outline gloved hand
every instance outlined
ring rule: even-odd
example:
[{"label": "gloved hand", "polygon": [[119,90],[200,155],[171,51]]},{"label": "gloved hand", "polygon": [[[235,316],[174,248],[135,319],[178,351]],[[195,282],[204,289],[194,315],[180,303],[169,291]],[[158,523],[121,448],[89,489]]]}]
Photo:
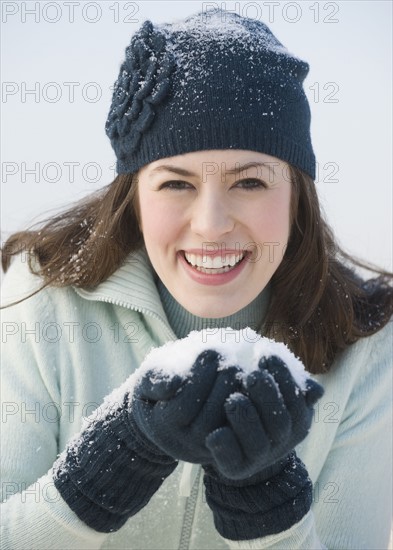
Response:
[{"label": "gloved hand", "polygon": [[216,351],[206,350],[199,354],[186,376],[171,376],[159,368],[138,371],[119,389],[115,390],[106,400],[87,427],[71,441],[54,466],[53,471],[55,486],[73,511],[88,525],[98,531],[106,532],[118,530],[128,518],[145,506],[167,476],[175,469],[178,459],[201,463],[210,461],[211,456],[205,442],[207,435],[225,422],[224,403],[231,393],[242,388],[237,369],[232,367],[218,372],[219,355]]},{"label": "gloved hand", "polygon": [[226,421],[225,403],[231,394],[241,390],[240,369],[236,367],[229,367],[219,370],[220,354],[213,350],[205,350],[199,354],[186,377],[168,375],[158,367],[145,373],[134,389],[130,422],[134,431],[142,433],[150,442],[163,452],[177,459],[202,464],[211,462],[212,456],[206,445],[206,438],[215,430],[225,425]]},{"label": "gloved hand", "polygon": [[315,381],[307,379],[305,392],[298,387],[284,362],[277,355],[260,360],[258,370],[251,373],[244,379],[242,392],[231,395],[225,405],[227,425],[216,430],[207,437],[206,443],[213,456],[212,464],[206,465],[204,478],[207,502],[213,512],[215,525],[219,533],[226,538],[236,540],[249,540],[284,531],[299,521],[309,511],[312,500],[312,484],[305,467],[292,449],[306,437],[311,425],[313,412],[312,407],[323,394],[323,388]]},{"label": "gloved hand", "polygon": [[296,383],[284,362],[278,356],[271,356],[260,361],[258,370],[254,371],[245,378],[242,391],[231,395],[224,405],[227,425],[216,430],[207,437],[206,444],[212,455],[217,470],[224,476],[231,479],[245,479],[263,470],[285,456],[305,438],[310,428],[313,414],[313,406],[323,394],[323,387],[309,377],[306,382],[306,390],[302,391]]},{"label": "gloved hand", "polygon": [[170,475],[177,466],[177,461],[163,452],[133,430],[129,422],[132,417],[131,396],[127,388],[132,385],[133,374],[121,388],[117,389],[107,397],[102,406],[88,419],[88,423],[68,444],[53,466],[53,477],[55,485],[62,497],[83,522],[93,529],[100,532],[110,532],[118,530],[129,518],[145,506],[161,485],[166,477]]}]

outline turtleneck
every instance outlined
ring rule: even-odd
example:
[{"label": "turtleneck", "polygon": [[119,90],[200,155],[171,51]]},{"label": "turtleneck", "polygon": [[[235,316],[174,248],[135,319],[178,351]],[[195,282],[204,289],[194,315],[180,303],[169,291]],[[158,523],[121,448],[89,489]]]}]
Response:
[{"label": "turtleneck", "polygon": [[171,294],[159,278],[156,282],[161,301],[170,325],[178,338],[184,338],[193,330],[200,330],[208,328],[223,328],[230,327],[235,330],[240,330],[248,326],[254,330],[258,331],[262,325],[266,314],[270,296],[269,287],[267,287],[249,304],[245,307],[232,315],[220,318],[209,318],[199,317],[194,315],[180,305]]}]

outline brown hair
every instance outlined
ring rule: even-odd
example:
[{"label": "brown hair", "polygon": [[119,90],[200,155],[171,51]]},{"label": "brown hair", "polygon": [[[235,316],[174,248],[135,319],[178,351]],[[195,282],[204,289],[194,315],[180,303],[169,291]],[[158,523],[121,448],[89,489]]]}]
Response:
[{"label": "brown hair", "polygon": [[[298,169],[290,166],[292,186],[292,227],[289,242],[282,261],[271,280],[272,296],[265,324],[264,334],[286,343],[302,360],[311,373],[327,372],[336,355],[358,339],[375,333],[387,323],[393,312],[393,289],[390,283],[392,275],[382,270],[353,258],[338,246],[331,230],[322,217],[315,186],[311,178]],[[62,287],[71,285],[88,288],[97,286],[119,268],[129,254],[144,245],[138,222],[137,178],[131,174],[118,175],[114,182],[76,204],[68,210],[50,219],[38,230],[31,229],[10,235],[2,250],[2,268],[6,272],[14,255],[26,250],[30,269],[43,277],[43,286],[35,293],[49,285]],[[365,281],[353,271],[353,264],[379,274],[376,278]]]},{"label": "brown hair", "polygon": [[[285,342],[302,360],[310,372],[319,373],[328,371],[336,355],[360,338],[372,335],[386,325],[393,313],[393,289],[391,285],[392,274],[360,260],[348,254],[338,245],[331,229],[322,216],[315,185],[310,177],[292,166],[290,170],[292,185],[292,227],[289,242],[282,261],[272,278],[272,297],[265,323],[266,335]],[[353,265],[377,273],[377,277],[365,281],[354,272]]]}]

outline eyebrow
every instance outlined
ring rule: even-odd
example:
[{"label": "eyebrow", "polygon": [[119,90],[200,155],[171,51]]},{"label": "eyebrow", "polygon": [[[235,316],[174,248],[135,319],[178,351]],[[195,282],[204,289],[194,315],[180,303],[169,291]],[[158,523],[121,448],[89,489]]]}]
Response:
[{"label": "eyebrow", "polygon": [[[273,162],[266,162],[268,163],[260,162],[250,162],[242,165],[236,163],[234,168],[225,171],[225,173],[232,174],[236,174],[245,170],[249,168],[256,167],[266,167],[270,170],[275,174],[273,166],[272,167]],[[184,169],[173,165],[160,165],[152,170],[152,172],[158,172],[167,171],[175,173],[182,176],[189,177],[197,177],[200,175]]]}]

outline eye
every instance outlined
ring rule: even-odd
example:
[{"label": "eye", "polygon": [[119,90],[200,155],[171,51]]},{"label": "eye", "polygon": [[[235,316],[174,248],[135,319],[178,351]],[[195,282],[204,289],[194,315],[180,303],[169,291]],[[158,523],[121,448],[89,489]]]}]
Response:
[{"label": "eye", "polygon": [[172,180],[164,182],[160,185],[158,189],[160,190],[164,189],[177,190],[182,190],[186,189],[193,188],[192,185],[185,181],[179,180]]},{"label": "eye", "polygon": [[262,180],[255,178],[248,178],[241,180],[235,184],[235,187],[239,187],[246,190],[263,189],[267,189],[268,187],[266,183]]}]

